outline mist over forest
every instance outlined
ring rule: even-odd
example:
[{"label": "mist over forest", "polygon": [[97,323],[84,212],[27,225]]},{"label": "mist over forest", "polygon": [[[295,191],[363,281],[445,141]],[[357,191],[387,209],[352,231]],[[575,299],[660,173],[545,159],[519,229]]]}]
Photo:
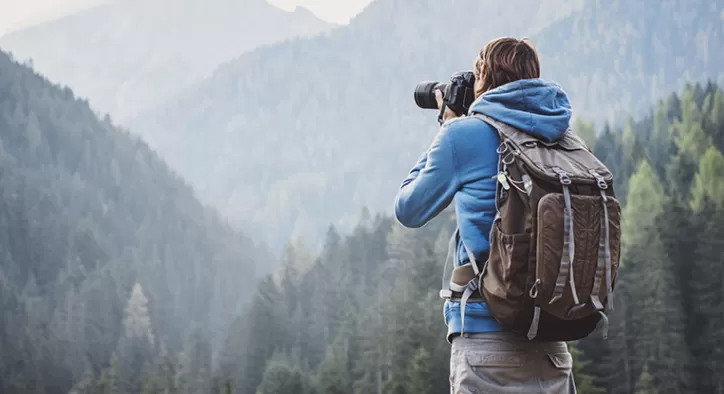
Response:
[{"label": "mist over forest", "polygon": [[721,1],[471,0],[375,0],[346,26],[327,23],[301,7],[289,13],[261,0],[110,1],[0,36],[0,393],[418,394],[448,392],[449,351],[438,293],[449,238],[456,224],[451,208],[421,229],[405,229],[392,217],[394,197],[404,177],[437,132],[436,112],[417,108],[411,98],[415,84],[427,80],[446,81],[453,72],[470,69],[477,53],[488,40],[504,35],[529,36],[540,52],[543,77],[560,83],[571,99],[574,113],[573,129],[614,173],[616,194],[624,207],[622,261],[607,341],[598,333],[570,344],[578,393],[724,393],[724,201],[724,5]]}]

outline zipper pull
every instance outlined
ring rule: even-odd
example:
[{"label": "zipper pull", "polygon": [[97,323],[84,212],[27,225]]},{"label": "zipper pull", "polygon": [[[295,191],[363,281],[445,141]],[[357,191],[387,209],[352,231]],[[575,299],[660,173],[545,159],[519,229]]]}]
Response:
[{"label": "zipper pull", "polygon": [[526,194],[530,196],[532,192],[532,181],[530,177],[526,174],[524,173],[522,176],[523,184]]},{"label": "zipper pull", "polygon": [[502,186],[505,191],[506,189],[506,191],[510,189],[510,185],[507,179],[505,172],[500,172],[497,177],[498,183],[499,181]]},{"label": "zipper pull", "polygon": [[567,172],[558,167],[554,167],[550,169],[559,176],[559,180],[562,185],[569,185],[571,184],[571,180]]},{"label": "zipper pull", "polygon": [[601,189],[604,190],[608,188],[608,186],[603,177],[593,169],[590,169],[589,172],[590,173],[594,176],[597,182],[597,186]]}]

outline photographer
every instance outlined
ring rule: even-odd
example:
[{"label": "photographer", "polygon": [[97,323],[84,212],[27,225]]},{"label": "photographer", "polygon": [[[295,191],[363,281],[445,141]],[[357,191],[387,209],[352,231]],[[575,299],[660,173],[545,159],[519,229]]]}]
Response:
[{"label": "photographer", "polygon": [[[491,243],[489,237],[496,215],[496,191],[510,188],[509,180],[499,174],[499,155],[500,137],[493,126],[470,115],[482,114],[513,127],[542,141],[555,141],[565,133],[569,126],[571,111],[567,95],[557,84],[540,79],[540,67],[537,53],[530,41],[506,37],[493,40],[484,47],[475,61],[472,73],[457,74],[449,85],[430,83],[421,85],[415,93],[418,106],[439,110],[441,127],[428,150],[423,154],[402,184],[395,201],[396,219],[406,227],[419,228],[435,217],[455,199],[457,230],[451,241],[455,268],[476,263],[476,273],[488,259]],[[447,341],[451,343],[450,378],[451,393],[575,393],[571,356],[564,341],[531,341],[504,328],[488,309],[479,290],[469,297],[460,297],[463,290],[452,287],[441,292],[448,294],[444,307],[444,319],[448,328]]]}]

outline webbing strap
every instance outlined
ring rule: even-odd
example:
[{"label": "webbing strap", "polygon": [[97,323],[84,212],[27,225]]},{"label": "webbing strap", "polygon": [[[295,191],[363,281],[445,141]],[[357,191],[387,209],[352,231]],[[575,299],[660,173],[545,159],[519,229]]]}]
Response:
[{"label": "webbing strap", "polygon": [[574,254],[575,246],[573,232],[574,221],[569,189],[567,186],[563,186],[563,190],[565,206],[565,211],[567,211],[567,217],[563,219],[568,221],[565,237],[567,237],[569,241],[567,242],[568,256],[570,267],[569,281],[574,302],[576,305],[580,304],[575,283],[574,266]]},{"label": "webbing strap", "polygon": [[601,316],[603,321],[603,325],[602,332],[603,339],[607,339],[608,335],[609,325],[609,320],[605,313],[602,311],[598,311],[598,312]]},{"label": "webbing strap", "polygon": [[607,204],[608,199],[605,190],[600,190],[603,201],[603,212],[605,227],[605,241],[604,249],[605,265],[606,275],[607,297],[607,309],[612,312],[613,309],[613,295],[611,273],[612,268],[611,265],[610,237],[609,218]]},{"label": "webbing strap", "polygon": [[456,249],[455,244],[459,233],[459,229],[457,227],[450,239],[448,248],[448,252],[446,257],[442,279],[442,284],[440,292],[440,297],[449,299],[452,295],[452,292],[450,288],[450,279],[448,276],[448,270],[447,268],[452,256],[454,250]]},{"label": "webbing strap", "polygon": [[540,319],[540,307],[539,305],[535,305],[534,310],[534,314],[527,336],[529,340],[533,340],[536,336],[537,335],[538,327]]},{"label": "webbing strap", "polygon": [[466,305],[468,301],[474,292],[478,289],[478,285],[477,278],[470,281],[466,287],[460,300],[461,322],[461,335],[465,334],[464,333],[465,319]]},{"label": "webbing strap", "polygon": [[449,283],[449,287],[452,291],[460,293],[464,292],[467,285],[459,285],[451,281]]},{"label": "webbing strap", "polygon": [[[593,285],[590,298],[593,305],[596,310],[603,310],[603,306],[600,300],[599,293],[606,263],[605,254],[605,250],[607,241],[605,233],[606,229],[606,215],[604,211],[602,211],[600,222],[600,227],[599,244],[597,262]],[[603,210],[607,209],[605,199],[603,202]]]},{"label": "webbing strap", "polygon": [[609,229],[607,203],[607,198],[605,190],[601,190],[602,202],[602,212],[600,222],[600,229],[598,259],[591,297],[594,307],[598,310],[604,310],[603,306],[600,301],[599,292],[605,268],[606,278],[606,286],[608,299],[607,308],[612,309],[612,296],[610,274],[611,276],[611,261],[609,239]]},{"label": "webbing strap", "polygon": [[549,303],[552,304],[562,298],[563,293],[565,286],[566,277],[568,277],[575,305],[579,305],[579,301],[575,284],[573,263],[575,246],[574,237],[572,237],[573,229],[573,215],[569,189],[567,184],[563,184],[564,204],[564,226],[563,247],[559,272],[556,282],[556,285],[551,299]]},{"label": "webbing strap", "polygon": [[[477,290],[479,289],[478,282],[480,275],[481,271],[478,267],[477,262],[474,255],[463,241],[463,244],[475,274],[475,278],[470,281],[467,285],[460,300],[461,316],[462,323],[461,328],[461,335],[464,334],[465,314],[466,304],[471,295]],[[481,272],[485,272],[489,260],[486,260]]]},{"label": "webbing strap", "polygon": [[463,241],[463,245],[465,248],[467,254],[472,265],[473,270],[476,276],[480,275],[480,270],[478,266],[475,258],[474,255]]}]

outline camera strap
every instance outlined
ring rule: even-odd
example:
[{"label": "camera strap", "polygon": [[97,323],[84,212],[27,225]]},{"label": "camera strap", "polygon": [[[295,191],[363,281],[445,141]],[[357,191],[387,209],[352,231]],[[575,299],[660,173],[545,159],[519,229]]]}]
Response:
[{"label": "camera strap", "polygon": [[445,110],[447,107],[447,98],[443,98],[443,103],[440,109],[438,116],[438,122],[441,127],[444,122],[444,116]]}]

